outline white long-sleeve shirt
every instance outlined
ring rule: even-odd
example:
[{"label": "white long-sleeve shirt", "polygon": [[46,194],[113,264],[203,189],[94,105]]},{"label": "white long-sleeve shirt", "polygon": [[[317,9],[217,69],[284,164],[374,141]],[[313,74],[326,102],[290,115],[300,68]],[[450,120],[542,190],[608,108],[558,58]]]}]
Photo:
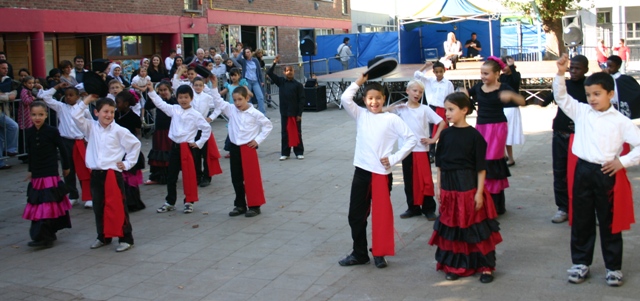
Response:
[{"label": "white long-sleeve shirt", "polygon": [[430,105],[438,107],[444,108],[444,101],[447,95],[455,92],[453,85],[448,79],[444,78],[440,81],[437,80],[435,76],[431,76],[427,75],[427,71],[422,72],[418,70],[414,73],[414,79],[421,81],[425,87],[425,93],[427,101]]},{"label": "white long-sleeve shirt", "polygon": [[[200,93],[194,92],[194,97],[191,104],[193,108],[197,111],[202,114],[203,117],[213,119],[217,117],[220,113],[220,109],[215,108],[213,101],[213,97],[209,94],[204,91]],[[209,113],[211,109],[215,110],[210,114]]]},{"label": "white long-sleeve shirt", "polygon": [[[418,142],[412,151],[415,152],[428,152],[430,147],[422,144],[420,140],[424,138],[431,138],[431,133],[429,130],[429,124],[439,124],[443,119],[438,115],[429,107],[425,105],[421,105],[416,108],[412,108],[405,104],[392,107],[390,112],[396,113],[407,125],[415,135]],[[401,137],[399,144],[405,144]]]},{"label": "white long-sleeve shirt", "polygon": [[[175,143],[195,143],[200,148],[202,148],[211,135],[211,127],[209,123],[207,123],[203,115],[192,107],[188,109],[184,109],[179,105],[171,105],[162,100],[155,91],[150,91],[148,95],[158,109],[162,110],[166,115],[172,118],[170,125],[168,137]],[[195,138],[198,130],[202,131],[201,138],[195,142]]]},{"label": "white long-sleeve shirt", "polygon": [[259,144],[263,142],[269,134],[273,128],[272,124],[266,116],[252,106],[243,111],[238,109],[236,106],[224,101],[220,95],[217,88],[215,88],[208,91],[212,97],[215,107],[220,109],[225,114],[229,120],[229,125],[228,129],[229,133],[229,138],[232,143],[239,146],[246,144],[254,140]]},{"label": "white long-sleeve shirt", "polygon": [[[84,111],[88,108],[84,102],[81,102],[72,108],[72,116],[77,126],[88,140],[85,163],[88,168],[94,170],[103,170],[114,169],[112,170],[123,171],[116,166],[117,162],[123,161],[126,170],[130,169],[137,163],[140,152],[141,144],[139,140],[127,129],[118,125],[112,121],[107,127],[103,127],[99,121],[89,120],[84,117]],[[122,160],[126,153],[126,160]]]},{"label": "white long-sleeve shirt", "polygon": [[[382,174],[388,174],[392,171],[384,167],[379,160],[387,156],[391,167],[392,166],[404,159],[411,151],[417,143],[417,139],[411,130],[401,118],[394,114],[388,113],[382,113],[374,114],[367,109],[359,107],[353,100],[354,97],[359,87],[356,83],[352,83],[345,91],[340,99],[346,112],[356,120],[357,127],[356,144],[353,165],[373,173]],[[404,142],[396,153],[392,153],[395,142],[401,138]]]},{"label": "white long-sleeve shirt", "polygon": [[[83,133],[76,124],[72,115],[73,108],[81,103],[80,101],[73,106],[53,99],[53,95],[56,93],[56,89],[52,88],[45,91],[41,89],[38,94],[38,98],[44,99],[48,107],[57,112],[59,121],[58,128],[61,136],[68,139],[82,139],[85,137]],[[88,108],[83,111],[83,117],[91,121],[93,120]]]},{"label": "white long-sleeve shirt", "polygon": [[181,79],[179,74],[174,74],[174,76],[171,81],[173,90],[173,91],[175,94],[179,86],[184,85],[192,86],[191,82],[187,79]]},{"label": "white long-sleeve shirt", "polygon": [[580,103],[569,95],[566,90],[565,77],[556,75],[553,82],[553,90],[555,101],[565,114],[575,122],[575,133],[572,151],[578,157],[586,161],[596,164],[603,164],[613,160],[621,153],[623,143],[629,143],[634,149],[626,155],[619,158],[620,162],[626,168],[640,163],[640,129],[629,119],[620,113],[612,106],[604,112],[596,111],[588,104]]}]

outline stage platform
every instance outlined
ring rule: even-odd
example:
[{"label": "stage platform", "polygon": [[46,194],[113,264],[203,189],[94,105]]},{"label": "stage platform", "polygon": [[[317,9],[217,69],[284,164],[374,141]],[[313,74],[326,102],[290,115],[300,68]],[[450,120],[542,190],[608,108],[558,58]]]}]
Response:
[{"label": "stage platform", "polygon": [[[522,80],[521,87],[521,92],[529,102],[533,101],[540,100],[545,92],[551,91],[551,84],[557,70],[555,61],[537,61],[531,62],[519,61],[515,63],[518,72],[520,72]],[[317,78],[319,84],[323,84],[327,86],[327,99],[328,103],[333,103],[341,108],[340,97],[347,86],[358,78],[360,74],[367,70],[366,66],[321,76]],[[406,83],[413,79],[414,73],[423,66],[420,64],[401,64],[390,74],[384,77],[372,80],[382,83],[389,91],[389,96],[388,103],[402,99],[406,88]],[[446,71],[444,76],[453,83],[456,88],[468,88],[474,85],[480,78],[480,68],[483,62],[458,62],[456,70],[450,70]],[[590,72],[598,72],[600,69],[594,60],[589,67]]]}]

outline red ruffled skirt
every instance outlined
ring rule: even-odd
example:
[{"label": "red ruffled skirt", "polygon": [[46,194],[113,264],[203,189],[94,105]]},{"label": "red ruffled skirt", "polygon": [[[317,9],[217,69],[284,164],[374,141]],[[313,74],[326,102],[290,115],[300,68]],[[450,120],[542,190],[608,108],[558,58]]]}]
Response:
[{"label": "red ruffled skirt", "polygon": [[447,273],[452,273],[461,276],[469,276],[478,272],[491,271],[495,270],[495,246],[501,242],[502,238],[499,232],[499,224],[495,219],[497,215],[493,201],[487,190],[485,190],[483,207],[479,210],[475,211],[475,194],[477,190],[477,173],[472,170],[457,170],[453,171],[441,171],[440,215],[434,224],[434,231],[428,244],[438,246],[436,253],[437,270],[442,270]]},{"label": "red ruffled skirt", "polygon": [[27,220],[36,221],[47,219],[55,219],[61,217],[66,216],[71,207],[67,194],[66,185],[61,181],[59,176],[48,176],[50,177],[32,178],[27,190],[27,202],[22,217]]}]

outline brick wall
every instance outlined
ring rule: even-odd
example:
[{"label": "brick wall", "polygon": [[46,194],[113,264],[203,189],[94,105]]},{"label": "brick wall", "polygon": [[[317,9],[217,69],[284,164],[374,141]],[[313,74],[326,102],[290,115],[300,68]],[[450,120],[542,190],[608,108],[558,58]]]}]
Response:
[{"label": "brick wall", "polygon": [[58,10],[92,11],[97,12],[122,13],[152,14],[161,15],[183,15],[184,2],[177,0],[111,0],[107,1],[101,0],[77,0],[73,1],[65,0],[49,0],[45,1],[39,0],[0,0],[0,8],[20,8],[35,9]]},{"label": "brick wall", "polygon": [[[247,12],[262,12],[289,15],[304,16],[308,16],[349,20],[350,16],[342,14],[342,0],[333,0],[332,2],[311,0],[254,0],[252,4],[245,0],[213,0],[213,9],[223,9]],[[317,2],[318,8],[317,11],[314,6]]]},{"label": "brick wall", "polygon": [[278,51],[281,56],[281,63],[289,63],[298,62],[298,44],[299,28],[283,27],[278,27]]}]

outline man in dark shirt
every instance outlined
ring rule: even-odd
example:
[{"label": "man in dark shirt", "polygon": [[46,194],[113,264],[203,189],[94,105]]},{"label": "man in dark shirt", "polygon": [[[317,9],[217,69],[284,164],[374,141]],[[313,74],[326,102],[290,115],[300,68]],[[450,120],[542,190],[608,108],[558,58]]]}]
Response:
[{"label": "man in dark shirt", "polygon": [[[552,156],[553,162],[554,190],[555,200],[558,210],[552,219],[552,223],[561,223],[567,221],[568,217],[568,201],[567,168],[568,156],[570,149],[569,141],[570,137],[574,132],[574,123],[559,107],[553,122]],[[577,55],[571,59],[569,68],[570,76],[570,80],[566,82],[567,91],[570,96],[583,103],[587,103],[586,91],[584,85],[585,75],[588,71],[588,59],[582,55]],[[553,93],[546,97],[542,105],[544,107],[550,104],[554,99]]]},{"label": "man in dark shirt", "polygon": [[[12,66],[10,63],[6,62],[6,63],[8,67],[8,71],[6,75],[4,76],[8,76],[11,79],[13,80],[14,79],[14,75]],[[4,60],[5,61],[7,60],[6,53],[2,51],[0,51],[0,60]]]},{"label": "man in dark shirt", "polygon": [[[304,108],[305,98],[305,93],[303,85],[294,78],[294,71],[293,66],[285,66],[284,71],[285,77],[278,76],[274,74],[274,68],[281,58],[279,54],[275,58],[271,67],[266,73],[275,85],[276,84],[279,88],[280,111],[282,124],[281,156],[280,161],[288,159],[290,155],[291,149],[289,142],[292,134],[297,134],[299,143],[293,146],[294,152],[298,160],[304,159],[304,149],[301,134],[301,116]],[[295,121],[295,127],[292,125]],[[290,122],[292,126],[288,126]]]},{"label": "man in dark shirt", "polygon": [[477,34],[475,32],[471,34],[471,39],[466,41],[466,42],[464,47],[467,48],[467,57],[473,57],[478,56],[480,51],[482,50],[480,42],[475,38],[477,38]]}]

